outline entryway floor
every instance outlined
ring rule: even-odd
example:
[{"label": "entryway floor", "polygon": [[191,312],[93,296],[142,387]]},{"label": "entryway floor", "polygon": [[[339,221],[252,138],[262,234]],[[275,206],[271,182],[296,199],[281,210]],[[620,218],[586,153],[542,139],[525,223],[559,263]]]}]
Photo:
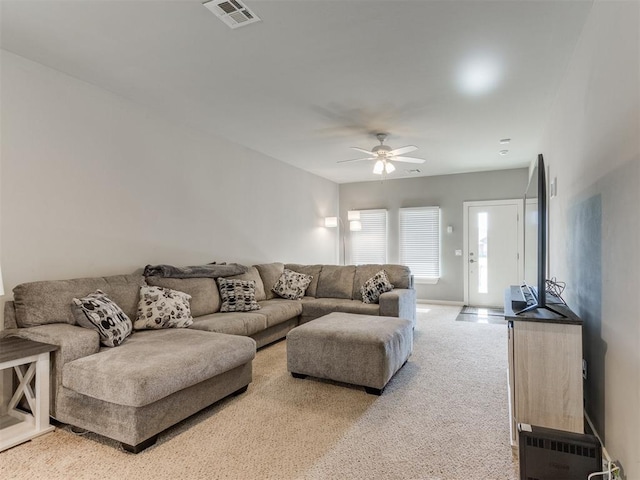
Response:
[{"label": "entryway floor", "polygon": [[455,321],[461,321],[479,323],[506,324],[506,320],[504,318],[504,310],[500,308],[489,308],[464,306],[458,315]]}]

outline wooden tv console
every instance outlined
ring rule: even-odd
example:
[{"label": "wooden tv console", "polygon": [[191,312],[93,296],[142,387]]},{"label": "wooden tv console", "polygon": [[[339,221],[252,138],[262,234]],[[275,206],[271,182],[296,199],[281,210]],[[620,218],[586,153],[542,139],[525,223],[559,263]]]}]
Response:
[{"label": "wooden tv console", "polygon": [[553,308],[564,313],[565,319],[547,310],[536,310],[519,315],[515,314],[512,309],[510,288],[505,292],[505,318],[508,323],[508,377],[510,432],[511,445],[516,447],[518,439],[517,424],[521,423],[584,434],[582,360],[582,321],[564,304],[553,304]]}]

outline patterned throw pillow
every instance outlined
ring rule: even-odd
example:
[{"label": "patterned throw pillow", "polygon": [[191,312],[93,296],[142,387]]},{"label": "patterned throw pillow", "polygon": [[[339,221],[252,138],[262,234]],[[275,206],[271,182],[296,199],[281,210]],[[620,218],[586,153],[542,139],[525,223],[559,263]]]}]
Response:
[{"label": "patterned throw pillow", "polygon": [[220,312],[234,312],[259,310],[260,306],[256,300],[255,294],[256,282],[253,280],[242,280],[219,277],[217,281],[222,302]]},{"label": "patterned throw pillow", "polygon": [[360,290],[364,303],[372,304],[373,303],[377,303],[381,294],[392,290],[394,287],[390,282],[385,271],[381,270],[363,284]]},{"label": "patterned throw pillow", "polygon": [[81,299],[73,298],[72,312],[75,319],[78,324],[83,327],[95,330],[99,333],[101,343],[106,346],[113,347],[120,345],[132,332],[132,323],[128,316],[124,313],[120,307],[111,300],[101,291],[101,290],[97,290]]},{"label": "patterned throw pillow", "polygon": [[138,306],[137,317],[133,327],[137,330],[144,329],[183,328],[192,325],[193,321],[190,308],[190,302],[191,296],[183,292],[166,288],[154,286],[142,286],[140,289],[140,298]]},{"label": "patterned throw pillow", "polygon": [[272,289],[272,291],[280,297],[294,300],[301,299],[304,295],[313,278],[312,276],[296,272],[284,268],[284,271]]}]

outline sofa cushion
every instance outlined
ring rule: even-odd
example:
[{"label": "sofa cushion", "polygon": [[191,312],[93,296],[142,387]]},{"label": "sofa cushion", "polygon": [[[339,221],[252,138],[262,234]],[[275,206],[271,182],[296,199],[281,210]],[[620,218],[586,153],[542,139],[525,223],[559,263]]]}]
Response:
[{"label": "sofa cushion", "polygon": [[389,280],[385,271],[381,270],[372,277],[366,281],[360,290],[361,297],[363,302],[368,304],[377,303],[381,294],[393,290],[394,286]]},{"label": "sofa cushion", "polygon": [[162,287],[183,292],[191,296],[190,305],[192,316],[196,317],[213,313],[219,311],[221,303],[219,292],[214,278],[168,278],[155,276],[151,276],[146,278],[147,285]]},{"label": "sofa cushion", "polygon": [[131,321],[118,305],[112,302],[102,291],[99,290],[80,299],[74,297],[73,301],[72,312],[78,324],[82,327],[97,331],[100,337],[101,343],[108,347],[114,347],[120,345],[131,334],[133,326]]},{"label": "sofa cushion", "polygon": [[135,318],[138,304],[140,286],[146,285],[143,275],[127,275],[35,282],[20,284],[13,289],[16,313],[16,321],[19,327],[28,327],[54,323],[66,323],[74,325],[76,323],[71,310],[72,298],[80,298],[98,290],[102,291],[123,310],[128,317]]},{"label": "sofa cushion", "polygon": [[411,275],[411,271],[409,267],[402,265],[390,264],[386,264],[381,266],[386,272],[390,282],[394,285],[394,288],[398,288],[407,289],[413,287]]},{"label": "sofa cushion", "polygon": [[316,295],[317,288],[319,276],[322,269],[322,265],[311,265],[289,264],[285,264],[284,268],[300,273],[311,276],[312,279],[305,293],[306,296],[310,296],[315,297]]},{"label": "sofa cushion", "polygon": [[251,311],[261,309],[256,301],[255,296],[255,282],[252,280],[237,280],[222,278],[218,278],[217,281],[222,301],[220,312]]},{"label": "sofa cushion", "polygon": [[312,277],[308,275],[292,271],[285,268],[283,273],[271,290],[279,297],[292,300],[298,300],[303,297],[312,279]]},{"label": "sofa cushion", "polygon": [[246,273],[229,277],[226,278],[230,279],[247,280],[251,280],[255,282],[255,297],[257,302],[262,301],[266,299],[265,288],[261,277],[256,267],[252,265]]},{"label": "sofa cushion", "polygon": [[355,276],[353,284],[353,299],[358,300],[362,300],[362,296],[360,290],[366,281],[372,277],[381,270],[385,270],[390,283],[394,285],[394,288],[410,288],[411,284],[411,273],[409,268],[403,265],[385,264],[369,264],[367,265],[360,265],[356,266]]},{"label": "sofa cushion", "polygon": [[190,309],[190,302],[191,296],[183,292],[161,287],[153,286],[144,286],[140,288],[140,297],[137,316],[134,326],[135,330],[146,329],[184,328],[192,325],[193,321]]},{"label": "sofa cushion", "polygon": [[278,324],[283,323],[290,319],[295,318],[302,313],[302,303],[298,300],[290,300],[279,298],[260,302],[261,307],[260,312],[266,316],[267,320],[267,327],[271,327]]},{"label": "sofa cushion", "polygon": [[196,318],[190,328],[198,330],[236,335],[250,336],[267,328],[267,317],[260,312],[254,312],[220,312]]},{"label": "sofa cushion", "polygon": [[322,298],[304,297],[302,300],[302,316],[307,320],[317,318],[333,312],[340,312],[370,315],[379,315],[379,304],[366,304],[358,300],[327,298]]},{"label": "sofa cushion", "polygon": [[320,273],[316,294],[317,298],[334,298],[351,299],[353,294],[353,286],[355,271],[355,266],[346,266],[324,265]]},{"label": "sofa cushion", "polygon": [[284,271],[284,263],[274,262],[276,263],[262,264],[254,265],[258,270],[264,286],[265,294],[265,299],[268,300],[275,298],[275,295],[272,289]]},{"label": "sofa cushion", "polygon": [[150,404],[180,390],[187,388],[249,362],[255,357],[255,341],[247,337],[211,333],[188,329],[169,329],[137,332],[117,349],[105,349],[96,354],[74,360],[63,367],[63,386],[81,394],[104,401],[127,406],[138,407]]}]

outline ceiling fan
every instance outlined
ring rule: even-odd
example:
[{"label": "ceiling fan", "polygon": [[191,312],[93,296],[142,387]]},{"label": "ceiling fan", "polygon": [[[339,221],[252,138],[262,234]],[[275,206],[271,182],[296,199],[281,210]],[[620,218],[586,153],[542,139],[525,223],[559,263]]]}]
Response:
[{"label": "ceiling fan", "polygon": [[385,172],[389,174],[396,170],[392,162],[404,162],[421,164],[426,160],[412,157],[402,156],[404,154],[415,151],[418,147],[411,145],[393,149],[384,143],[388,135],[384,133],[379,133],[375,135],[381,143],[370,150],[363,149],[358,147],[351,147],[352,149],[369,155],[369,157],[339,161],[336,163],[344,163],[368,160],[376,160],[372,173],[381,175]]}]

